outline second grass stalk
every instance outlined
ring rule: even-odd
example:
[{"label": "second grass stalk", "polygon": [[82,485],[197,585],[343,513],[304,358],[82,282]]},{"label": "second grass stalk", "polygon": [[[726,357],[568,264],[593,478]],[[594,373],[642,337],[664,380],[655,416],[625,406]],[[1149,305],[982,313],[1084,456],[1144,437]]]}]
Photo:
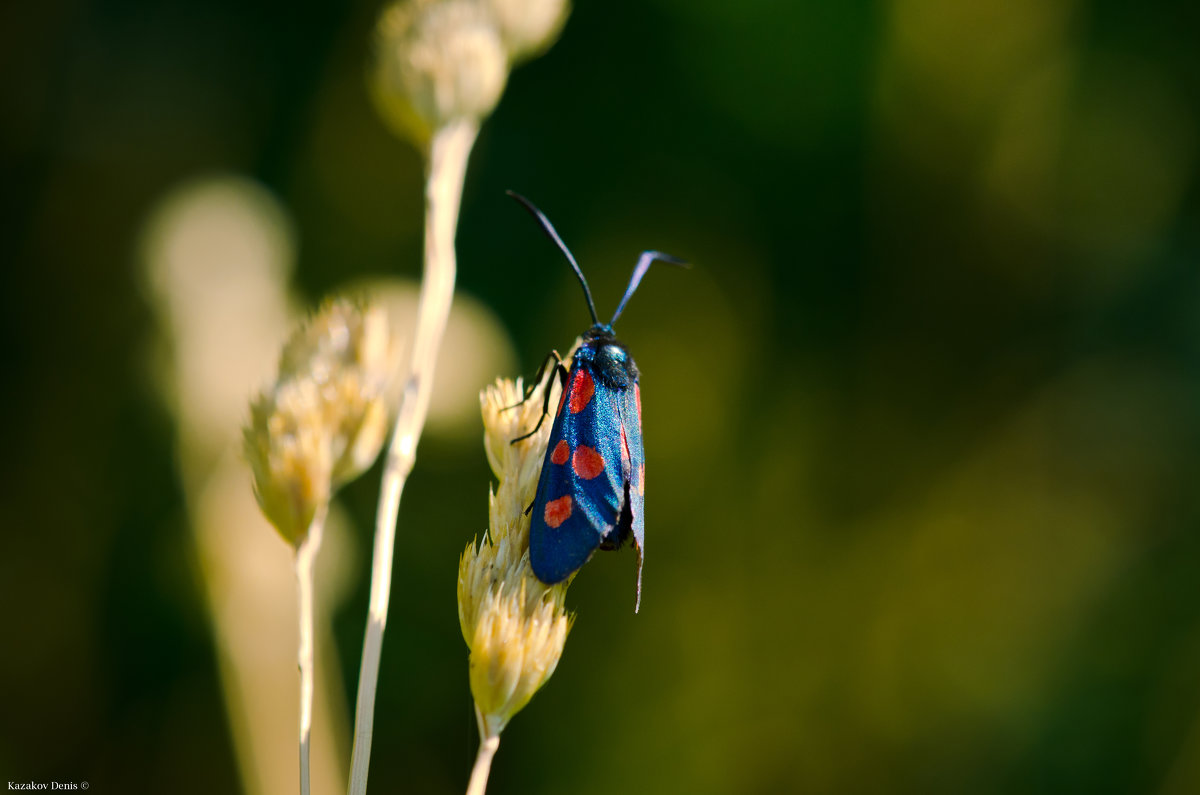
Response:
[{"label": "second grass stalk", "polygon": [[464,119],[450,122],[436,132],[430,145],[426,186],[424,266],[413,352],[396,423],[386,457],[376,520],[369,607],[355,711],[355,732],[348,795],[365,795],[372,739],[375,700],[383,636],[386,626],[397,515],[403,488],[415,461],[416,449],[428,411],[436,360],[450,311],[456,275],[455,237],[466,165],[478,131],[478,122]]}]

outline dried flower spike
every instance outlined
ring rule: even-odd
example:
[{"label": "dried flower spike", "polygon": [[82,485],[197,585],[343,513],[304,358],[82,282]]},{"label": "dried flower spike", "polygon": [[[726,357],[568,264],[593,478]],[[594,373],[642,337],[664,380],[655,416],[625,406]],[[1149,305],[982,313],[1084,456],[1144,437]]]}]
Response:
[{"label": "dried flower spike", "polygon": [[386,313],[382,308],[345,299],[327,301],[307,324],[294,334],[285,347],[280,362],[280,378],[308,379],[319,385],[331,447],[333,489],[337,488],[361,474],[376,458],[386,433],[387,419],[384,392],[394,369],[389,341]]},{"label": "dried flower spike", "polygon": [[[490,527],[486,538],[467,546],[460,560],[458,586],[459,623],[470,650],[470,683],[480,725],[481,749],[469,792],[481,791],[501,732],[513,716],[524,707],[556,669],[572,620],[563,606],[569,581],[546,587],[533,575],[528,554],[529,519],[523,511],[532,499],[549,437],[550,424],[545,422],[535,435],[511,444],[535,424],[544,404],[540,390],[517,408],[505,410],[522,400],[521,383],[502,380],[481,395],[487,457],[499,482],[490,499]],[[559,389],[555,379],[541,388]]]},{"label": "dried flower spike", "polygon": [[281,356],[277,384],[252,401],[250,425],[244,431],[244,452],[253,472],[255,492],[263,512],[289,543],[300,546],[312,521],[338,487],[362,473],[376,458],[387,430],[387,413],[383,398],[392,364],[384,310],[343,299],[328,302],[288,340]]},{"label": "dried flower spike", "polygon": [[447,124],[460,119],[480,120],[493,110],[505,86],[510,65],[494,18],[483,5],[473,0],[414,0],[389,7],[380,18],[376,33],[376,55],[371,80],[372,95],[382,116],[398,133],[423,147],[430,141],[434,132]]},{"label": "dried flower spike", "polygon": [[565,0],[484,0],[486,4],[496,19],[502,40],[512,61],[517,61],[535,57],[550,47],[558,37],[569,13],[569,3]]},{"label": "dried flower spike", "polygon": [[564,588],[549,589],[529,574],[496,583],[481,604],[470,645],[471,649],[469,665],[471,690],[481,719],[483,736],[498,736],[513,716],[524,707],[553,673],[560,658],[571,623],[563,604]]},{"label": "dried flower spike", "polygon": [[260,395],[251,405],[251,422],[244,432],[244,454],[252,470],[255,495],[264,514],[286,541],[297,547],[306,539],[312,519],[330,498],[332,467],[330,448],[323,429],[318,391],[312,382],[289,382],[280,383],[271,394]]}]

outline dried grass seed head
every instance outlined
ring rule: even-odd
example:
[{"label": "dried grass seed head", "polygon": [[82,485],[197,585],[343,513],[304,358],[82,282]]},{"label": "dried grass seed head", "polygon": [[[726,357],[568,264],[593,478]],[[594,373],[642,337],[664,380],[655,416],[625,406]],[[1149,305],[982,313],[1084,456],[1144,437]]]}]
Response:
[{"label": "dried grass seed head", "polygon": [[372,96],[382,116],[397,133],[424,147],[437,129],[454,120],[481,119],[491,113],[504,89],[510,65],[494,18],[483,5],[473,0],[413,0],[389,6],[382,15],[376,29],[376,52],[370,81]]},{"label": "dried grass seed head", "polygon": [[[496,735],[546,681],[559,661],[571,621],[564,606],[567,582],[548,587],[536,579],[529,564],[528,545],[529,518],[524,509],[532,500],[548,443],[552,418],[548,417],[535,434],[514,444],[513,440],[530,431],[543,412],[544,394],[539,388],[524,403],[520,382],[501,380],[481,394],[487,456],[499,483],[490,495],[490,525],[487,538],[468,545],[460,559],[458,593],[460,627],[470,650],[470,685],[486,732]],[[556,405],[558,383],[551,382],[551,406]]]},{"label": "dried grass seed head", "polygon": [[557,39],[569,14],[570,4],[565,0],[484,0],[497,22],[501,37],[512,60],[517,61],[536,57],[549,48]]},{"label": "dried grass seed head", "polygon": [[341,299],[326,301],[316,313],[290,337],[281,354],[278,381],[251,404],[251,421],[244,434],[244,450],[254,476],[255,493],[266,516],[290,544],[298,545],[304,540],[313,516],[337,488],[363,472],[376,459],[387,431],[387,413],[384,396],[393,367],[386,318],[383,310],[360,301]]},{"label": "dried grass seed head", "polygon": [[318,508],[328,502],[331,491],[332,464],[329,445],[322,429],[320,405],[314,385],[303,382],[287,382],[278,386],[273,393],[261,395],[252,402],[250,424],[244,429],[244,453],[252,472],[255,496],[265,516],[290,544],[297,546],[307,537],[308,529]]},{"label": "dried grass seed head", "polygon": [[571,623],[559,597],[535,580],[533,587],[542,597],[530,600],[527,578],[522,578],[515,588],[511,582],[502,584],[490,593],[482,605],[470,645],[470,684],[473,696],[488,735],[497,736],[517,712],[523,708],[554,672],[560,658]]},{"label": "dried grass seed head", "polygon": [[[545,403],[542,387],[535,388],[529,399],[522,402],[524,395],[521,378],[516,380],[498,379],[495,384],[485,389],[481,396],[481,407],[484,426],[484,444],[490,467],[501,485],[499,491],[503,497],[529,498],[525,505],[533,499],[550,435],[554,415],[548,415],[534,435],[514,443],[513,440],[525,435],[540,421]],[[556,379],[552,379],[549,408],[553,412],[560,395],[560,388]]]}]

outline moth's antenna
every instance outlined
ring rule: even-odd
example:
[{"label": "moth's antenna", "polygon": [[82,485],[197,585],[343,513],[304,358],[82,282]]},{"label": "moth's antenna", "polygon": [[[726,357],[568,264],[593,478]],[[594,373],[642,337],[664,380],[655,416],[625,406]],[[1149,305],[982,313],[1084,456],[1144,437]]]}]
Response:
[{"label": "moth's antenna", "polygon": [[582,286],[591,316],[595,324],[599,323],[593,299],[587,283],[577,262],[548,219],[534,204],[524,197],[511,190],[506,190],[507,194],[521,204],[537,220],[543,231],[558,247],[566,257]]},{"label": "moth's antenna", "polygon": [[615,325],[627,302],[637,288],[646,272],[654,261],[659,261],[690,269],[690,263],[658,251],[645,251],[640,257],[636,265],[627,289],[610,322],[610,326]]}]

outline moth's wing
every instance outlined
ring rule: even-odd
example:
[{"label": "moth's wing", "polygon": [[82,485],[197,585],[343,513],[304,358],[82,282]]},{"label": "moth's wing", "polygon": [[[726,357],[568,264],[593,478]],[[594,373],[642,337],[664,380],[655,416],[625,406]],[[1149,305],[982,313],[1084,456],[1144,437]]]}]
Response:
[{"label": "moth's wing", "polygon": [[[623,393],[619,390],[601,385],[598,379],[593,379],[595,386],[594,396],[579,410],[576,438],[570,439],[571,457],[568,467],[584,511],[589,517],[602,538],[616,531],[623,502],[624,471],[620,413]],[[581,379],[582,385],[586,387],[586,380]],[[567,404],[569,416],[571,406]]]},{"label": "moth's wing", "polygon": [[630,527],[633,537],[633,543],[637,556],[637,581],[635,613],[640,605],[645,539],[644,506],[645,463],[641,416],[640,389],[636,382],[623,393],[620,414],[622,446],[622,475],[624,480],[622,493],[629,495]]},{"label": "moth's wing", "polygon": [[552,430],[532,511],[530,530],[530,559],[535,575],[543,582],[551,584],[564,580],[583,565],[618,521],[622,494],[620,424],[614,391],[597,382],[588,363],[575,361]]}]

